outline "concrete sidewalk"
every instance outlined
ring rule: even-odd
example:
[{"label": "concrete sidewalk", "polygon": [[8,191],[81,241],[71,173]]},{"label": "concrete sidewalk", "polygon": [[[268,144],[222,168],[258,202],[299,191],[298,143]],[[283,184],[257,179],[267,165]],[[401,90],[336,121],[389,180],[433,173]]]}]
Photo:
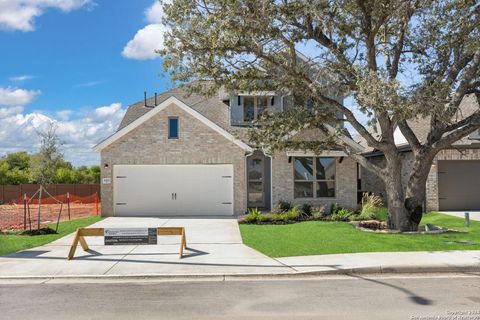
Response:
[{"label": "concrete sidewalk", "polygon": [[465,219],[465,212],[469,212],[469,214],[470,220],[475,221],[480,221],[480,211],[442,211],[441,213]]},{"label": "concrete sidewalk", "polygon": [[290,276],[310,274],[350,273],[419,272],[480,272],[480,251],[405,252],[399,253],[362,253],[278,258],[274,260],[243,244],[236,219],[142,218],[107,218],[92,226],[97,227],[137,227],[184,226],[186,230],[188,248],[183,259],[178,258],[180,238],[175,236],[158,237],[159,245],[141,246],[103,246],[103,237],[90,237],[86,239],[91,249],[86,253],[78,246],[74,260],[67,261],[66,257],[74,235],[67,236],[44,246],[0,257],[0,278],[11,278],[112,277],[164,277],[173,278],[244,276]]},{"label": "concrete sidewalk", "polygon": [[415,273],[420,272],[480,272],[480,250],[475,250],[471,251],[440,251],[396,252],[361,253],[290,257],[282,258],[276,260],[292,268],[297,272],[304,273],[376,273],[409,272]]}]

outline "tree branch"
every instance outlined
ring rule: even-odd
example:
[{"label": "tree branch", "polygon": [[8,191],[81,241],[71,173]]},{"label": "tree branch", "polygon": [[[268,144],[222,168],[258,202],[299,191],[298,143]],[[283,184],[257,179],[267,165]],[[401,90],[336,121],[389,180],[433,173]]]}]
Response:
[{"label": "tree branch", "polygon": [[398,33],[396,42],[393,49],[394,52],[390,70],[389,73],[390,79],[394,79],[397,77],[401,55],[405,51],[403,51],[405,39],[405,35],[407,31],[411,18],[413,14],[413,11],[410,6],[408,6],[402,25]]},{"label": "tree branch", "polygon": [[433,148],[439,150],[447,148],[457,141],[461,139],[474,132],[480,128],[480,112],[477,112],[468,118],[470,118],[470,123],[458,129],[443,137],[433,145]]},{"label": "tree branch", "polygon": [[362,155],[353,153],[349,153],[348,151],[345,151],[348,155],[362,166],[373,172],[377,174],[379,174],[379,176],[384,175],[386,170],[370,161]]},{"label": "tree branch", "polygon": [[402,120],[398,122],[398,126],[400,130],[414,151],[414,152],[418,152],[418,151],[421,147],[421,145],[418,139],[413,131],[404,118],[403,120]]}]

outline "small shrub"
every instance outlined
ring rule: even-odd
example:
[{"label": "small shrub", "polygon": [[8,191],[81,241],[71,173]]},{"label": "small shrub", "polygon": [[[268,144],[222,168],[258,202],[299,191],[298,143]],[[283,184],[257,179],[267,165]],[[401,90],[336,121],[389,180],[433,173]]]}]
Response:
[{"label": "small shrub", "polygon": [[257,222],[262,223],[270,222],[272,221],[271,216],[272,215],[268,215],[260,214],[257,218]]},{"label": "small shrub", "polygon": [[334,213],[330,215],[330,219],[333,221],[349,221],[351,216],[353,215],[353,212],[343,208],[341,208]]},{"label": "small shrub", "polygon": [[322,206],[316,207],[312,207],[311,212],[312,210],[312,215],[316,213],[323,215],[325,215],[325,207],[324,205]]},{"label": "small shrub", "polygon": [[302,214],[306,216],[306,217],[310,217],[312,214],[312,208],[311,204],[305,203],[303,205],[302,203],[301,210]]},{"label": "small shrub", "polygon": [[280,208],[281,212],[285,212],[289,211],[293,207],[291,202],[283,200],[282,200],[278,202],[279,210]]},{"label": "small shrub", "polygon": [[285,213],[287,220],[294,221],[299,220],[300,217],[302,213],[297,205]]},{"label": "small shrub", "polygon": [[381,211],[382,205],[382,201],[380,197],[373,194],[371,195],[364,193],[362,197],[361,206],[362,206],[360,214],[356,218],[356,220],[384,220],[383,214],[384,215]]},{"label": "small shrub", "polygon": [[247,214],[244,216],[243,221],[247,223],[252,223],[257,222],[259,218],[261,215],[261,211],[256,208],[253,208],[249,209]]},{"label": "small shrub", "polygon": [[279,222],[284,221],[289,219],[287,218],[285,213],[280,213],[278,214],[273,214],[271,217],[271,221],[274,222]]},{"label": "small shrub", "polygon": [[323,214],[319,212],[313,212],[311,218],[314,220],[324,220],[324,214]]},{"label": "small shrub", "polygon": [[338,212],[338,211],[342,209],[338,204],[339,203],[333,203],[332,205],[331,203],[330,210],[330,214],[334,214]]},{"label": "small shrub", "polygon": [[274,215],[277,215],[283,213],[283,212],[278,204],[271,209],[271,213]]}]

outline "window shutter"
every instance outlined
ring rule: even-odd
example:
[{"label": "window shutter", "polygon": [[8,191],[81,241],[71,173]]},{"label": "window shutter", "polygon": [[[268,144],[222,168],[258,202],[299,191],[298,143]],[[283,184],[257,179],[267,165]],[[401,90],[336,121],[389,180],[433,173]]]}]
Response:
[{"label": "window shutter", "polygon": [[274,96],[272,96],[271,99],[271,106],[274,106]]},{"label": "window shutter", "polygon": [[240,106],[241,104],[241,96],[237,96],[237,105]]}]

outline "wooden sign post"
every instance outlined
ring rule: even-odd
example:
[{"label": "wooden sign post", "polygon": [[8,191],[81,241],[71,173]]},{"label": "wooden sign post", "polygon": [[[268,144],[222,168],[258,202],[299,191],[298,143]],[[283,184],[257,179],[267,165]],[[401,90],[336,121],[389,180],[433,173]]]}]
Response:
[{"label": "wooden sign post", "polygon": [[[67,258],[69,261],[73,258],[77,247],[79,242],[84,251],[90,250],[86,242],[85,237],[96,236],[105,236],[105,228],[79,228],[76,232],[69,252]],[[158,227],[156,231],[156,235],[168,236],[175,235],[181,236],[181,241],[180,245],[179,258],[182,258],[183,254],[183,250],[187,248],[185,231],[185,227]],[[141,244],[140,242],[135,244]]]}]

